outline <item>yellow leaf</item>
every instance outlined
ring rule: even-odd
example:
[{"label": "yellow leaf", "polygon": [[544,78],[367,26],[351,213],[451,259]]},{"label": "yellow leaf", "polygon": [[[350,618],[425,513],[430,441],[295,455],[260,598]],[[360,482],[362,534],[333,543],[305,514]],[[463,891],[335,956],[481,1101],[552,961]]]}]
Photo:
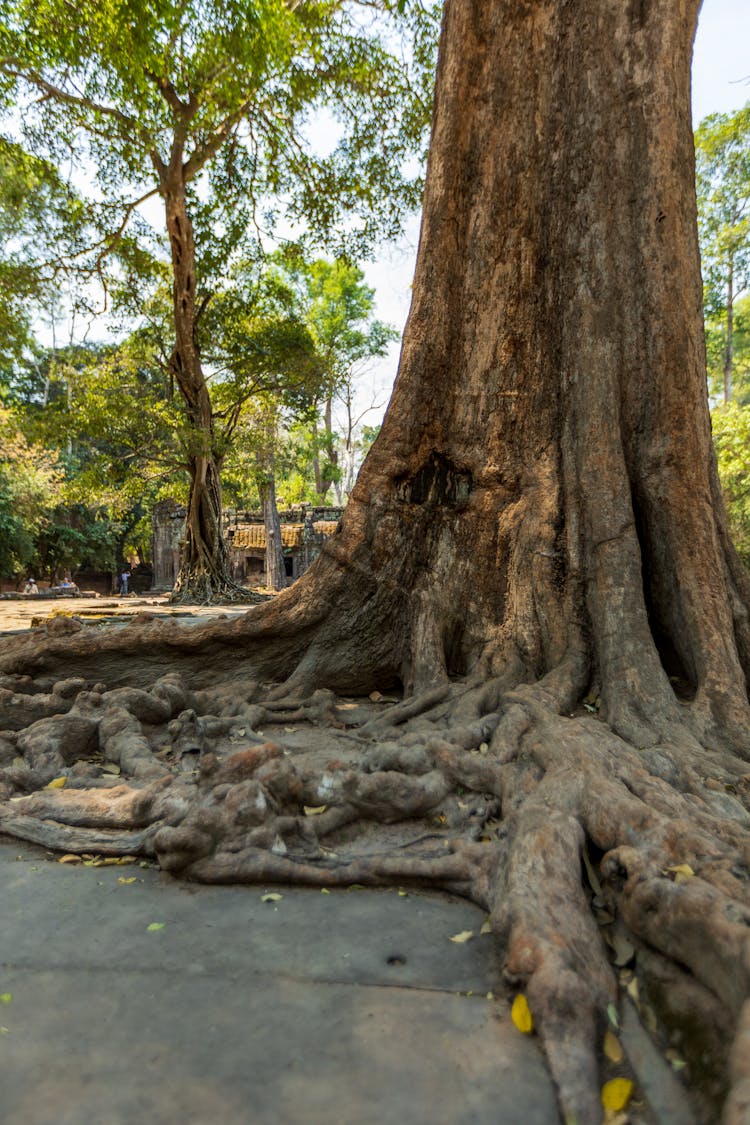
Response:
[{"label": "yellow leaf", "polygon": [[668,867],[667,871],[674,875],[674,882],[680,884],[688,881],[695,876],[695,873],[689,864],[681,864]]},{"label": "yellow leaf", "polygon": [[465,930],[449,938],[451,942],[458,944],[466,943],[475,936],[473,930]]},{"label": "yellow leaf", "polygon": [[486,999],[489,1001],[493,1001],[495,997],[494,996],[494,992],[490,991],[486,993]]},{"label": "yellow leaf", "polygon": [[605,1033],[603,1047],[604,1054],[611,1062],[618,1063],[622,1061],[624,1054],[622,1047],[617,1037],[608,1029]]},{"label": "yellow leaf", "polygon": [[332,892],[327,888],[321,888],[321,892],[319,893],[328,895]]},{"label": "yellow leaf", "polygon": [[484,935],[492,933],[492,929],[489,917],[488,916],[483,923],[480,929],[480,935]]},{"label": "yellow leaf", "polygon": [[117,865],[130,865],[134,864],[139,861],[137,856],[129,855],[125,855],[127,856],[118,857],[116,861]]},{"label": "yellow leaf", "polygon": [[408,892],[402,889],[398,889],[398,893],[397,891],[399,897],[408,897]]},{"label": "yellow leaf", "polygon": [[135,883],[137,879],[136,875],[131,877],[118,877],[117,883],[123,885],[129,885]]},{"label": "yellow leaf", "polygon": [[531,1034],[533,1030],[533,1018],[526,998],[524,994],[518,994],[515,998],[511,1010],[511,1019],[517,1029],[524,1034]]},{"label": "yellow leaf", "polygon": [[265,903],[272,902],[276,902],[280,901],[283,897],[280,893],[269,893],[261,896],[261,901]]},{"label": "yellow leaf", "polygon": [[304,814],[307,816],[312,816],[319,815],[326,811],[328,805],[324,805],[316,807],[304,806]]},{"label": "yellow leaf", "polygon": [[638,1005],[640,999],[638,982],[637,978],[633,978],[626,986],[626,990],[629,995],[636,1005]]},{"label": "yellow leaf", "polygon": [[601,1090],[601,1102],[604,1109],[616,1112],[623,1110],[629,1102],[633,1088],[633,1084],[631,1080],[624,1078],[616,1078],[604,1084]]},{"label": "yellow leaf", "polygon": [[64,776],[53,779],[44,787],[47,789],[62,789],[66,784],[67,778]]},{"label": "yellow leaf", "polygon": [[12,993],[8,992],[0,994],[0,1003],[5,1004],[10,1004],[12,1000]]},{"label": "yellow leaf", "polygon": [[74,854],[66,854],[58,859],[58,862],[62,864],[80,864],[82,861],[81,856]]}]

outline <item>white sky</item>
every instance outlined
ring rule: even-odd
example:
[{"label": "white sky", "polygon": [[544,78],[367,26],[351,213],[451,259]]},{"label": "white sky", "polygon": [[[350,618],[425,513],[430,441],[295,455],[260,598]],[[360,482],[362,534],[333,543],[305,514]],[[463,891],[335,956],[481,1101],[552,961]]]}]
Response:
[{"label": "white sky", "polygon": [[[750,0],[704,0],[694,47],[693,68],[693,118],[695,125],[710,113],[735,111],[750,100]],[[376,261],[364,265],[367,281],[377,291],[377,316],[402,330],[408,313],[419,226],[415,218],[406,236],[398,246],[384,249]],[[370,375],[363,379],[358,401],[363,409],[375,398],[382,402],[389,396],[398,364],[399,344],[393,344],[388,357],[373,364]],[[381,419],[384,410],[368,415],[367,422],[372,425]]]}]

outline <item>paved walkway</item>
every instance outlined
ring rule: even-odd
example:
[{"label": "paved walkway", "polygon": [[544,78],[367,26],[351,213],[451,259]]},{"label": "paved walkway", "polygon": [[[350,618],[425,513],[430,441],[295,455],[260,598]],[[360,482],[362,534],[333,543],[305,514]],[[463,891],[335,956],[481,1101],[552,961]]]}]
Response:
[{"label": "paved walkway", "polygon": [[[90,868],[62,865],[7,838],[0,847],[0,1121],[6,1125],[431,1125],[558,1125],[554,1093],[536,1043],[515,1031],[504,1007],[486,1000],[498,980],[490,937],[481,935],[461,945],[450,942],[451,935],[481,928],[483,913],[469,904],[445,897],[358,890],[330,892],[280,887],[203,887],[177,882],[160,872],[135,866]],[[262,902],[266,890],[283,895],[278,902]]]}]

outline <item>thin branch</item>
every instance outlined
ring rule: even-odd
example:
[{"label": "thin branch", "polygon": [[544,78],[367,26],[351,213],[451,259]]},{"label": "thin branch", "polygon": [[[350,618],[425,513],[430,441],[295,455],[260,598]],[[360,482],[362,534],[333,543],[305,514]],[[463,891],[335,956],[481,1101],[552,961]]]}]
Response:
[{"label": "thin branch", "polygon": [[84,95],[74,95],[50,82],[36,71],[23,69],[19,60],[12,57],[0,58],[0,71],[10,76],[21,80],[37,88],[50,98],[58,102],[69,105],[114,119],[128,130],[129,134],[137,133],[153,158],[154,151],[158,155],[156,143],[148,130],[139,122],[115,107],[103,105]]},{"label": "thin branch", "polygon": [[240,121],[252,104],[252,99],[248,98],[236,108],[217,128],[206,142],[196,148],[183,167],[184,182],[186,183],[193,179],[205,165],[220,149],[235,127]]}]

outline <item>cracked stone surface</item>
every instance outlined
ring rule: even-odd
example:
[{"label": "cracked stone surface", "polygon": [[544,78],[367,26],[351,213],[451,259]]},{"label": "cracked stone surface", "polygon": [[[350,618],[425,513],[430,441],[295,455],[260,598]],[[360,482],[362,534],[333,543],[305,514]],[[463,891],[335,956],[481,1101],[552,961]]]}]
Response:
[{"label": "cracked stone surface", "polygon": [[[313,1124],[336,1121],[349,1125],[430,1124],[552,1125],[559,1121],[553,1088],[536,1043],[513,1029],[489,935],[455,945],[448,938],[467,929],[479,934],[484,915],[474,905],[447,896],[365,890],[321,892],[291,887],[208,887],[176,882],[161,872],[136,866],[72,867],[51,861],[44,851],[0,842],[0,992],[13,998],[1,1007],[0,1118],[5,1125],[128,1125],[142,1119],[153,1125]],[[279,902],[261,902],[267,890],[283,895]]]}]

